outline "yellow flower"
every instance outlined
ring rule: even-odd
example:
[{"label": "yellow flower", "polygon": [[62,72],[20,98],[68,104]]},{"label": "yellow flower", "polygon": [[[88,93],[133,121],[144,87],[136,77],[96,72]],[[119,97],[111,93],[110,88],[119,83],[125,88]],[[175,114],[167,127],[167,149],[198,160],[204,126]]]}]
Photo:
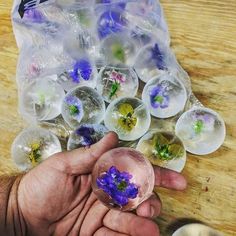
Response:
[{"label": "yellow flower", "polygon": [[42,145],[41,142],[36,143],[38,142],[34,143],[33,142],[30,146],[31,151],[30,151],[28,155],[29,159],[33,166],[36,166],[39,161],[40,163],[41,157],[41,149]]},{"label": "yellow flower", "polygon": [[118,110],[120,114],[120,118],[119,116],[118,121],[119,126],[120,126],[126,131],[130,131],[135,127],[137,123],[137,119],[134,115],[134,111],[133,107],[129,104],[128,103],[124,103],[119,106]]},{"label": "yellow flower", "polygon": [[168,139],[161,134],[155,134],[152,143],[153,141],[153,146],[154,150],[153,153],[157,159],[158,158],[164,161],[169,161],[173,159],[181,157],[183,154],[184,150],[182,146],[178,144],[170,143]]}]

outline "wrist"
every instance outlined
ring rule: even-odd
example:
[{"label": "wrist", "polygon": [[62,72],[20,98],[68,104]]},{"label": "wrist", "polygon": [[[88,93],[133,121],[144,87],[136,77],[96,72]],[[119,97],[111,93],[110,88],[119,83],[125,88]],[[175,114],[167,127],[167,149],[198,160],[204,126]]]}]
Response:
[{"label": "wrist", "polygon": [[4,235],[8,236],[26,235],[26,224],[25,224],[23,215],[19,206],[18,197],[18,188],[21,180],[23,176],[21,174],[20,176],[4,177],[3,176],[0,180],[0,201],[1,205],[0,222],[0,232],[4,232]]}]

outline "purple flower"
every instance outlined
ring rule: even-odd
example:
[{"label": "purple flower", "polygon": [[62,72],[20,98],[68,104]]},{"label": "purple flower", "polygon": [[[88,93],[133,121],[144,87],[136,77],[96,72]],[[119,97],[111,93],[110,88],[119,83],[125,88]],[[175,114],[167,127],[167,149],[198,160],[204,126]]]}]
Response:
[{"label": "purple flower", "polygon": [[159,46],[157,45],[159,44],[155,44],[153,48],[151,50],[151,58],[155,63],[156,67],[160,70],[165,70],[166,68],[166,66],[164,60],[164,56],[160,50]]},{"label": "purple flower", "polygon": [[81,78],[82,79],[86,81],[88,81],[90,79],[92,72],[92,68],[90,62],[88,60],[82,59],[75,63],[74,68],[72,72],[70,72],[70,76],[72,79],[74,83],[79,83]]},{"label": "purple flower", "polygon": [[117,33],[122,31],[124,27],[127,23],[125,19],[120,12],[113,11],[109,10],[109,11],[104,12],[100,17],[98,21],[98,32],[99,36],[101,39],[104,38],[112,33]]},{"label": "purple flower", "polygon": [[167,94],[166,89],[167,88],[163,85],[160,84],[155,87],[151,89],[150,94],[149,92],[151,105],[154,108],[159,108],[159,107],[163,109],[168,107],[169,105],[169,96]]},{"label": "purple flower", "polygon": [[72,95],[65,97],[65,101],[68,106],[69,111],[71,116],[74,117],[79,123],[82,119],[84,114],[82,102],[75,96],[70,96]]},{"label": "purple flower", "polygon": [[116,167],[112,166],[108,171],[101,175],[101,177],[98,177],[96,181],[98,188],[100,188],[101,189],[111,197],[115,204],[121,207],[127,205],[129,200],[130,199],[134,199],[137,197],[138,193],[138,188],[135,184],[130,182],[131,178],[132,180],[132,175],[126,172],[120,172]]},{"label": "purple flower", "polygon": [[104,138],[105,133],[109,131],[102,125],[98,124],[94,124],[90,125],[91,124],[84,124],[86,125],[82,125],[75,131],[77,135],[81,136],[82,138],[83,139],[81,144],[84,146],[90,146],[95,143],[99,141],[103,136]]},{"label": "purple flower", "polygon": [[205,113],[194,113],[193,116],[193,128],[196,135],[201,134],[203,130],[208,131],[212,131],[214,128],[215,119],[214,118],[212,115]]},{"label": "purple flower", "polygon": [[92,135],[94,135],[95,131],[93,127],[89,127],[85,125],[83,125],[81,126],[76,130],[76,134],[82,137],[83,139],[82,145],[87,146],[89,146],[95,143],[97,141],[93,139]]},{"label": "purple flower", "polygon": [[34,23],[41,23],[45,22],[45,18],[41,12],[35,9],[29,9],[25,11],[24,15],[24,19],[28,20]]}]

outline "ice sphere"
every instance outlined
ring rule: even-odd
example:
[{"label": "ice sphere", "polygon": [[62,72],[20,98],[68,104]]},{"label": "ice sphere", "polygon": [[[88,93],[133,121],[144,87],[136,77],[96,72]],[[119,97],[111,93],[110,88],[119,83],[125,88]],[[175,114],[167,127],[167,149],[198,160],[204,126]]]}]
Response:
[{"label": "ice sphere", "polygon": [[182,142],[176,135],[170,132],[162,132],[151,130],[141,138],[138,144],[136,149],[142,153],[153,165],[157,165],[166,168],[179,172],[183,171],[186,161],[186,152]]},{"label": "ice sphere", "polygon": [[97,77],[97,69],[93,62],[87,57],[85,56],[86,57],[82,57],[75,62],[72,69],[59,75],[58,78],[58,83],[67,91],[79,86],[87,86],[95,89]]},{"label": "ice sphere", "polygon": [[39,45],[33,45],[22,49],[20,55],[19,62],[17,68],[17,81],[19,86],[22,87],[23,84],[29,82],[34,79],[54,74],[59,74],[64,72],[65,68],[72,64],[72,60],[70,56],[64,52],[63,46],[61,43],[51,40],[47,40],[47,44],[43,43]]},{"label": "ice sphere", "polygon": [[192,224],[187,224],[181,227],[175,231],[172,235],[173,236],[197,236],[201,235],[208,236],[223,236],[223,234],[222,233],[215,230],[206,225],[197,223],[190,223]]},{"label": "ice sphere", "polygon": [[155,178],[153,169],[150,163],[141,153],[134,150],[130,148],[118,148],[109,151],[102,155],[96,163],[92,173],[92,185],[93,191],[99,200],[105,205],[110,208],[118,209],[124,211],[129,211],[135,209],[140,204],[144,201],[151,196],[154,186],[154,182]]},{"label": "ice sphere", "polygon": [[177,122],[175,130],[177,136],[181,138],[187,151],[194,154],[200,155],[204,155],[209,154],[215,151],[223,144],[225,137],[226,133],[225,126],[223,119],[214,111],[210,109],[202,107],[194,107],[182,115]]},{"label": "ice sphere", "polygon": [[119,33],[123,32],[126,28],[128,23],[123,13],[123,12],[118,9],[113,9],[113,8],[102,12],[97,21],[97,29],[99,38],[102,39],[110,35],[115,33]]},{"label": "ice sphere", "polygon": [[78,87],[73,90],[69,91],[65,97],[62,104],[62,115],[64,119],[68,124],[70,127],[74,128],[78,127],[81,124],[87,123],[91,124],[95,124],[100,123],[103,119],[105,111],[105,103],[100,95],[93,89],[89,87],[84,86],[82,87]]},{"label": "ice sphere", "polygon": [[136,74],[132,68],[121,65],[117,65],[113,66],[111,65],[107,65],[109,66],[106,66],[100,70],[97,82],[97,90],[103,97],[105,101],[109,103],[115,99],[123,97],[126,97],[128,93],[130,97],[134,97],[137,93],[139,83],[138,78]]},{"label": "ice sphere", "polygon": [[113,34],[115,35],[111,35],[102,41],[100,48],[101,54],[104,55],[105,60],[107,65],[108,64],[120,64],[129,65],[127,66],[133,65],[136,52],[136,46],[133,40],[126,34]]},{"label": "ice sphere", "polygon": [[128,97],[116,99],[109,105],[106,112],[104,121],[105,125],[110,131],[115,131],[118,135],[120,140],[127,141],[132,141],[136,140],[145,134],[148,130],[150,126],[151,120],[150,114],[146,106],[140,99],[136,98]]},{"label": "ice sphere", "polygon": [[58,116],[61,112],[61,106],[65,93],[63,89],[55,80],[57,78],[55,74],[54,76],[50,76],[38,78],[33,80],[25,85],[20,91],[19,95],[19,109],[22,116],[27,120],[31,122],[37,121],[50,120]]},{"label": "ice sphere", "polygon": [[104,137],[107,132],[108,134],[108,131],[105,126],[104,126],[100,124],[84,124],[80,126],[76,129],[76,130],[72,132],[69,138],[67,145],[67,150],[71,150],[76,149],[82,147],[89,146],[97,142]]},{"label": "ice sphere", "polygon": [[152,79],[146,84],[143,90],[142,96],[142,100],[146,103],[152,115],[159,118],[168,118],[174,116],[184,109],[187,99],[187,93],[185,88],[181,81],[175,77],[167,73],[166,73]]},{"label": "ice sphere", "polygon": [[171,71],[173,66],[173,68],[177,66],[174,62],[175,62],[172,52],[163,44],[159,42],[159,43],[150,44],[141,49],[137,55],[134,65],[134,68],[138,75],[141,80],[146,83],[147,82],[152,78],[158,76],[163,73],[167,71]]},{"label": "ice sphere", "polygon": [[56,153],[61,152],[61,145],[57,137],[52,133],[45,129],[40,128],[36,127],[32,127],[24,130],[16,137],[12,145],[11,149],[12,157],[14,162],[21,171],[26,171],[34,167],[46,159],[50,156]]}]

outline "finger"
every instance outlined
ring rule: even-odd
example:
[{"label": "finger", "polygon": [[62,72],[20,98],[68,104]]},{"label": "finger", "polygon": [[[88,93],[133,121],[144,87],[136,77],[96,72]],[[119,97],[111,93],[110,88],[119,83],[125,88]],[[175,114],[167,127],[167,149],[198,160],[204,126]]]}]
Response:
[{"label": "finger", "polygon": [[155,185],[158,186],[175,190],[182,190],[186,189],[187,185],[187,182],[185,178],[180,174],[174,171],[163,168],[156,166],[154,167],[155,177]]},{"label": "finger", "polygon": [[123,234],[121,233],[115,232],[105,227],[103,227],[101,228],[92,235],[97,236],[128,236],[127,234]]},{"label": "finger", "polygon": [[161,209],[162,205],[161,201],[158,195],[153,194],[152,196],[141,204],[140,204],[136,210],[136,212],[138,216],[150,218],[159,216],[160,212],[161,214]]},{"label": "finger", "polygon": [[153,222],[152,221],[142,217],[140,217],[134,214],[125,212],[121,212],[116,210],[110,210],[106,215],[103,220],[104,226],[114,231],[133,236],[142,236],[146,235],[151,236],[157,236],[159,235],[159,231],[157,225]]},{"label": "finger", "polygon": [[104,206],[101,202],[97,200],[91,207],[87,213],[83,221],[83,223],[80,231],[81,235],[94,235],[94,234],[97,230],[103,226],[103,219],[109,210],[108,208]]},{"label": "finger", "polygon": [[109,132],[106,136],[97,143],[89,147],[85,148],[81,148],[67,152],[61,153],[57,156],[67,167],[67,172],[73,174],[86,174],[91,172],[93,168],[94,165],[101,155],[111,149],[115,148],[118,144],[118,138],[117,134],[113,132]]}]

